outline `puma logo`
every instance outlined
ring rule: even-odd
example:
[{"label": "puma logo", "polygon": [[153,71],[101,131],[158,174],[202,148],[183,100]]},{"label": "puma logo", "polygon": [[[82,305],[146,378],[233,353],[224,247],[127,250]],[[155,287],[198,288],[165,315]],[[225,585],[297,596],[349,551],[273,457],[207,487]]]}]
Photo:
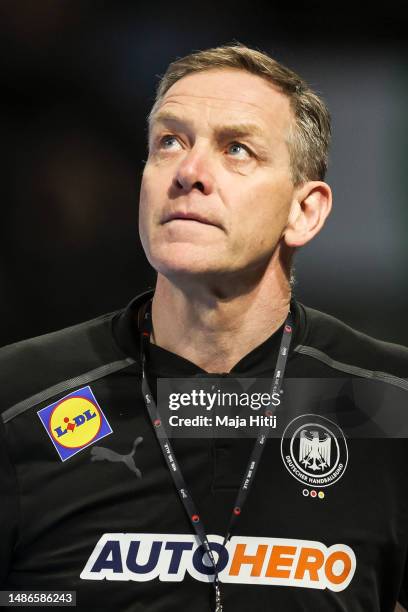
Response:
[{"label": "puma logo", "polygon": [[142,477],[141,471],[135,466],[134,456],[137,446],[143,442],[143,437],[138,436],[134,441],[131,452],[128,454],[122,455],[108,448],[99,446],[93,446],[91,450],[91,461],[101,461],[106,460],[112,462],[123,462],[131,471],[135,473],[138,478]]}]

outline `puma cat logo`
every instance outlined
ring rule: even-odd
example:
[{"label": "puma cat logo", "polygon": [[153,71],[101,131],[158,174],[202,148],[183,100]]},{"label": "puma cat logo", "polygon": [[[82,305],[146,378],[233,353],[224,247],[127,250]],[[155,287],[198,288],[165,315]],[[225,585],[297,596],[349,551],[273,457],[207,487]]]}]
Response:
[{"label": "puma cat logo", "polygon": [[128,454],[122,455],[108,448],[99,446],[93,446],[91,450],[91,461],[99,461],[106,460],[112,462],[123,462],[138,478],[142,477],[141,471],[135,466],[134,456],[137,446],[143,442],[143,437],[138,436],[134,441],[131,452]]}]

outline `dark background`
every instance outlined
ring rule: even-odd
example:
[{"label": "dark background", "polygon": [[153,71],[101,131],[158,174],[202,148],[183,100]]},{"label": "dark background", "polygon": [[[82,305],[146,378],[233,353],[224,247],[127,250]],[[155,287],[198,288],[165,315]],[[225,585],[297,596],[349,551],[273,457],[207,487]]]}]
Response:
[{"label": "dark background", "polygon": [[393,1],[360,9],[357,2],[249,3],[228,2],[187,4],[56,0],[25,1],[5,0],[0,3],[1,128],[3,149],[0,282],[1,345],[66,326],[124,306],[132,297],[156,279],[142,252],[137,229],[138,190],[146,152],[146,116],[152,104],[158,76],[172,59],[196,50],[236,40],[269,52],[277,59],[300,73],[327,101],[333,118],[333,142],[328,180],[334,191],[334,210],[323,232],[298,254],[296,294],[305,304],[322,309],[377,337],[408,345],[407,305],[408,221],[407,125],[408,63],[406,36],[408,22],[405,3]]}]

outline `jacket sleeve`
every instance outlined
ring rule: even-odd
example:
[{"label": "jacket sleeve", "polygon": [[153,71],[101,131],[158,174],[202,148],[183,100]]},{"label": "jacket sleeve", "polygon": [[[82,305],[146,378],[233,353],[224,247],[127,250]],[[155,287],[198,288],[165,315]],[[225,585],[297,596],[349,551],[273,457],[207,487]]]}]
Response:
[{"label": "jacket sleeve", "polygon": [[12,552],[17,539],[18,529],[18,489],[15,470],[8,453],[6,442],[6,438],[4,425],[0,414],[0,588],[7,584],[7,578],[11,564]]}]

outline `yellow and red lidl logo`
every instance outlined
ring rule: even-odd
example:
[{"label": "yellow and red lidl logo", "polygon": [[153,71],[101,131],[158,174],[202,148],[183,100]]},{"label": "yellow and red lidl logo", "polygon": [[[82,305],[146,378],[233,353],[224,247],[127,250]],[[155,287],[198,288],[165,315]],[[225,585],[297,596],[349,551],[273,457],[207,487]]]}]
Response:
[{"label": "yellow and red lidl logo", "polygon": [[93,443],[110,434],[112,430],[90,387],[86,386],[73,392],[54,403],[38,411],[38,415],[54,445],[60,457],[64,461]]}]

